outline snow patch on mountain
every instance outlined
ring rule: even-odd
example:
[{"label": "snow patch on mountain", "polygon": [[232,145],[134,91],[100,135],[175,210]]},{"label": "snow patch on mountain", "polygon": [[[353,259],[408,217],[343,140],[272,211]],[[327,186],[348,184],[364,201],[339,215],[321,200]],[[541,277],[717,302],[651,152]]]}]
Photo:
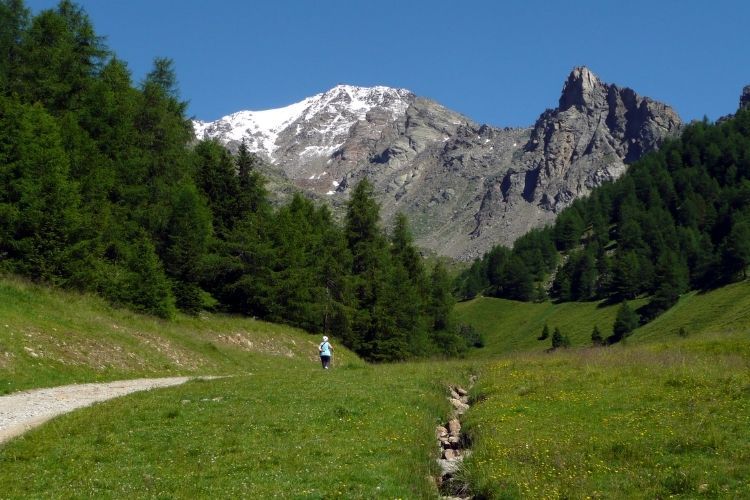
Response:
[{"label": "snow patch on mountain", "polygon": [[351,127],[357,122],[365,119],[368,112],[376,107],[389,111],[396,118],[404,115],[414,96],[410,91],[382,86],[366,87],[339,85],[328,91],[282,108],[259,111],[240,111],[211,122],[193,121],[194,128],[197,139],[215,138],[226,144],[237,144],[244,139],[250,150],[274,162],[276,151],[280,148],[278,138],[288,130],[295,136],[306,135],[317,137],[315,143],[304,148],[302,156],[329,156],[342,146]]}]

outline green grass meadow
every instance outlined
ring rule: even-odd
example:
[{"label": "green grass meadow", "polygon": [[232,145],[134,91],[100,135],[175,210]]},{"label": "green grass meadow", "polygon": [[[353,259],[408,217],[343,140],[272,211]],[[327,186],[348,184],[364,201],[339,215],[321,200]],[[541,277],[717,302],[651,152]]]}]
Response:
[{"label": "green grass meadow", "polygon": [[66,497],[245,498],[431,498],[437,493],[430,477],[434,472],[434,427],[448,411],[444,385],[450,378],[465,375],[465,369],[454,365],[407,364],[377,367],[351,365],[327,371],[286,359],[257,362],[249,374],[214,381],[197,381],[173,388],[128,396],[66,415],[0,448],[0,497],[44,496],[54,491]]},{"label": "green grass meadow", "polygon": [[[748,498],[750,494],[750,358],[744,355],[699,352],[689,338],[666,350],[662,345],[619,346],[540,354],[520,354],[492,363],[481,372],[477,394],[482,400],[471,409],[467,424],[475,445],[465,475],[482,498]],[[750,343],[747,333],[733,334],[726,341],[746,353]]]},{"label": "green grass meadow", "polygon": [[[170,323],[110,307],[94,297],[58,292],[9,277],[0,281],[0,393],[77,382],[174,375],[228,375],[223,378],[130,395],[64,415],[0,447],[0,498],[229,498],[434,498],[439,495],[430,477],[437,474],[434,429],[449,413],[445,386],[465,383],[472,373],[480,378],[470,394],[474,404],[463,420],[473,449],[460,475],[478,498],[750,498],[750,283],[744,282],[706,293],[686,294],[672,310],[636,330],[624,343],[608,347],[590,348],[590,331],[596,324],[607,337],[618,307],[593,303],[531,304],[484,298],[457,305],[458,316],[485,334],[486,346],[462,360],[369,365],[338,345],[333,370],[321,370],[316,355],[317,336],[282,326],[223,315],[181,316]],[[544,324],[562,329],[574,347],[546,353],[550,341],[537,341]]]}]

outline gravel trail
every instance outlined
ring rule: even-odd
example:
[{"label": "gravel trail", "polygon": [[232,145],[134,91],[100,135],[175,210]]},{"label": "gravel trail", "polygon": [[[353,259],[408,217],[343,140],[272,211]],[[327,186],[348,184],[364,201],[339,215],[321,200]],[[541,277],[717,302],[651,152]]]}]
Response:
[{"label": "gravel trail", "polygon": [[[32,428],[40,425],[54,417],[99,402],[140,391],[179,385],[197,377],[171,377],[167,378],[139,379],[101,383],[76,384],[72,385],[24,391],[0,397],[0,444],[22,434]],[[206,379],[215,377],[199,377]]]}]

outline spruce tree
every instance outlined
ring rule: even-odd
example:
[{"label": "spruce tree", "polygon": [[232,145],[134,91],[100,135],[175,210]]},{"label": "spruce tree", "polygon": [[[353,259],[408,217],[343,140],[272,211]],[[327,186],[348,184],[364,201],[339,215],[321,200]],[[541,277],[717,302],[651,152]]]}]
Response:
[{"label": "spruce tree", "polygon": [[618,310],[615,321],[613,325],[613,334],[608,338],[609,343],[615,343],[620,341],[629,335],[634,329],[638,327],[639,321],[639,317],[637,313],[631,309],[627,301],[624,301]]},{"label": "spruce tree", "polygon": [[366,179],[362,179],[355,187],[349,200],[345,223],[345,231],[349,249],[352,256],[352,267],[351,271],[356,309],[352,319],[352,333],[349,347],[367,357],[373,356],[376,346],[382,339],[383,332],[379,331],[377,326],[388,323],[388,318],[375,316],[388,315],[388,311],[381,307],[375,307],[381,305],[387,278],[388,253],[385,239],[380,228],[379,213],[379,206],[375,200],[372,184]]},{"label": "spruce tree", "polygon": [[186,184],[178,189],[171,204],[172,212],[167,225],[167,245],[164,252],[166,273],[173,281],[173,290],[177,307],[187,312],[196,313],[203,307],[203,292],[199,286],[203,261],[206,256],[212,229],[210,212],[193,184]]},{"label": "spruce tree", "polygon": [[744,280],[747,276],[747,268],[750,264],[750,217],[748,220],[740,219],[741,214],[737,215],[738,220],[732,224],[731,229],[722,246],[722,265],[724,270],[724,274],[727,280],[732,280],[735,276],[739,276]]},{"label": "spruce tree", "polygon": [[555,226],[555,241],[558,249],[562,251],[566,251],[574,248],[579,245],[581,236],[584,230],[584,222],[577,210],[570,209],[563,212],[558,216],[558,220]]},{"label": "spruce tree", "polygon": [[257,170],[257,166],[261,160],[256,156],[250,152],[244,139],[240,145],[235,159],[237,168],[238,188],[236,203],[237,218],[241,218],[250,213],[259,213],[266,214],[270,209],[267,198],[267,193],[265,187],[265,180]]},{"label": "spruce tree", "polygon": [[551,349],[555,350],[559,348],[566,348],[570,346],[570,342],[567,336],[563,335],[559,327],[555,327],[552,335],[551,344]]},{"label": "spruce tree", "polygon": [[68,0],[62,0],[54,10],[45,10],[33,18],[29,28],[21,39],[18,54],[17,78],[13,82],[11,90],[31,102],[41,102],[52,114],[59,115],[80,109],[81,99],[88,91],[108,52],[102,42],[102,38],[96,35],[87,14],[79,6]]},{"label": "spruce tree", "polygon": [[599,329],[597,325],[595,325],[592,331],[591,336],[592,345],[597,346],[605,345],[604,344],[605,342]]},{"label": "spruce tree", "polygon": [[216,233],[220,238],[225,238],[232,229],[239,215],[237,209],[237,201],[240,196],[240,190],[234,162],[228,151],[216,141],[202,141],[195,147],[196,161],[196,167],[195,182],[205,197],[213,215],[213,226]]},{"label": "spruce tree", "polygon": [[30,19],[29,11],[24,4],[23,0],[0,0],[0,90],[4,93],[17,83],[20,58],[20,48],[22,37],[28,28]]},{"label": "spruce tree", "polygon": [[541,341],[546,339],[549,338],[549,328],[547,324],[548,323],[545,323],[542,330],[540,336],[536,339]]},{"label": "spruce tree", "polygon": [[455,302],[455,300],[451,292],[450,279],[443,264],[438,261],[435,265],[430,276],[428,313],[431,320],[432,330],[449,330],[452,325],[452,312]]},{"label": "spruce tree", "polygon": [[79,237],[80,223],[80,202],[76,187],[69,179],[69,159],[63,148],[58,125],[52,117],[39,106],[29,106],[21,104],[14,99],[0,96],[0,200],[0,254],[4,257],[6,269],[26,275],[36,279],[59,282],[66,278],[70,257],[69,250]]},{"label": "spruce tree", "polygon": [[408,279],[416,288],[421,300],[426,297],[427,289],[427,280],[422,258],[417,249],[414,245],[412,236],[409,230],[407,218],[403,213],[398,213],[396,216],[391,242],[391,252],[394,258],[395,262],[399,263],[407,272]]}]

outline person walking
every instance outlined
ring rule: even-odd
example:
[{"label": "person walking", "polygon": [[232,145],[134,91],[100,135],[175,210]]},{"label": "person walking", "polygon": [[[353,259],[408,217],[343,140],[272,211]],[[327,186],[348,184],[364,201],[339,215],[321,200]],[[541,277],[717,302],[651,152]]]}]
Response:
[{"label": "person walking", "polygon": [[323,336],[322,340],[323,340],[319,346],[319,352],[322,365],[323,369],[329,369],[333,348],[329,342],[327,336]]}]

